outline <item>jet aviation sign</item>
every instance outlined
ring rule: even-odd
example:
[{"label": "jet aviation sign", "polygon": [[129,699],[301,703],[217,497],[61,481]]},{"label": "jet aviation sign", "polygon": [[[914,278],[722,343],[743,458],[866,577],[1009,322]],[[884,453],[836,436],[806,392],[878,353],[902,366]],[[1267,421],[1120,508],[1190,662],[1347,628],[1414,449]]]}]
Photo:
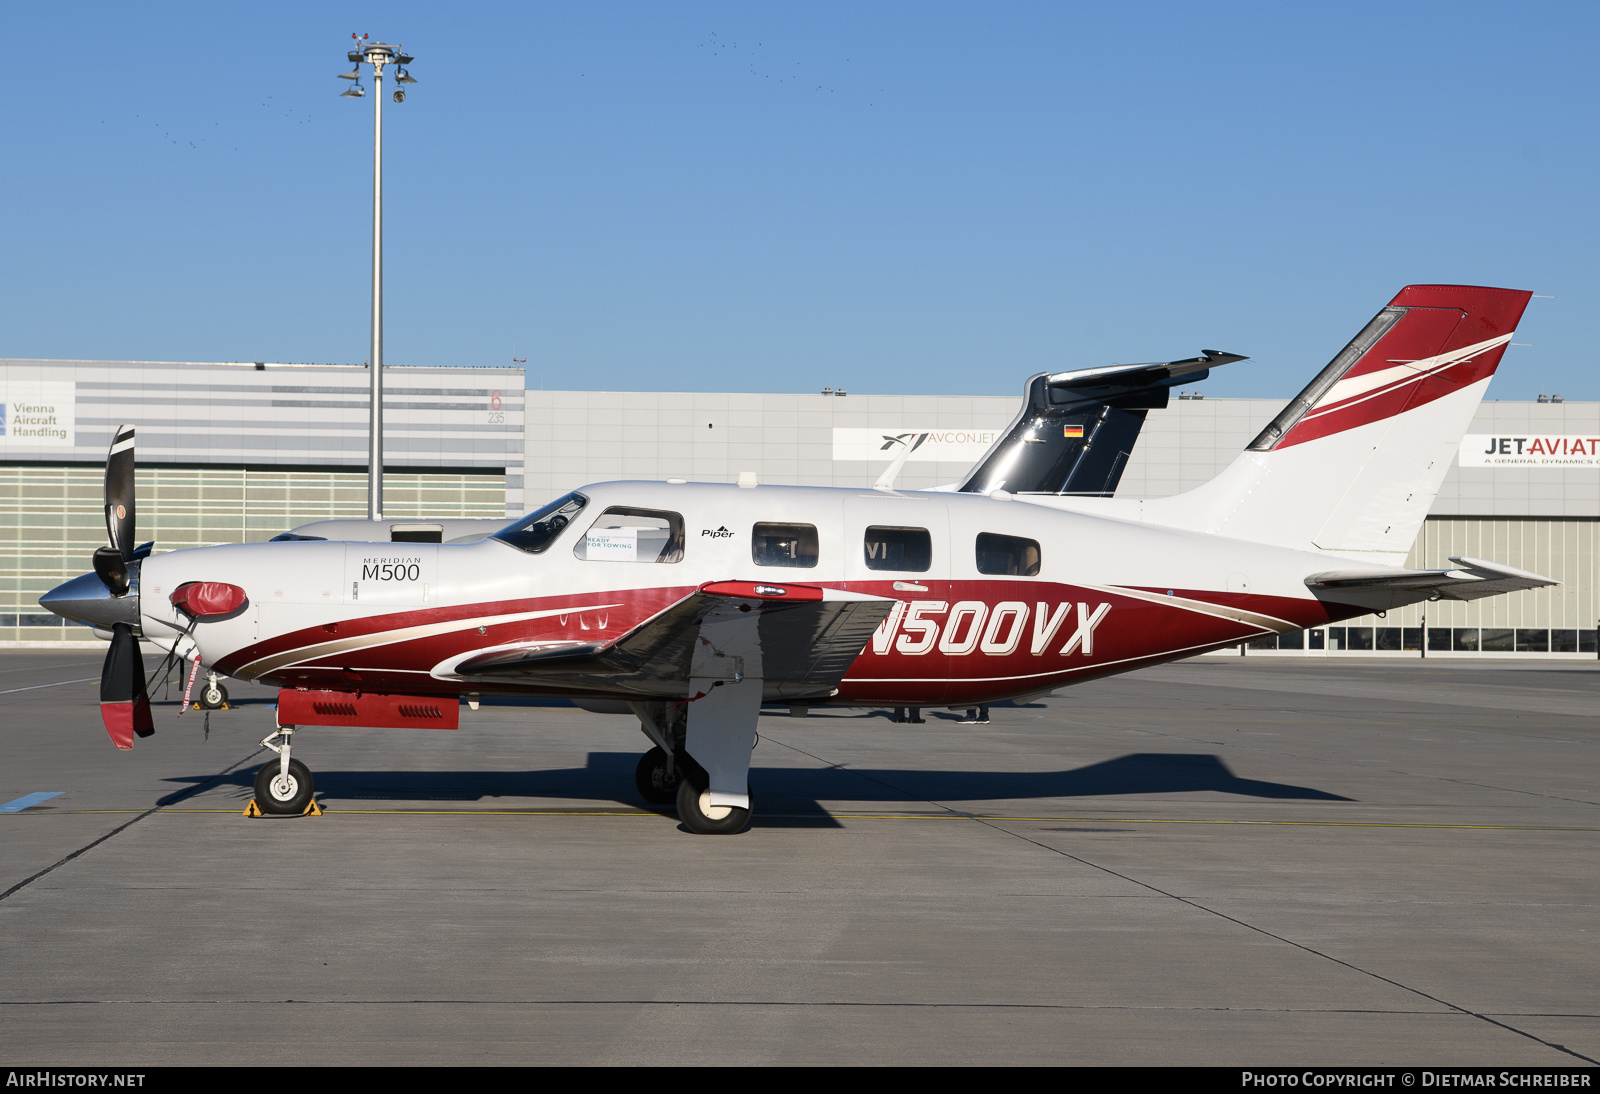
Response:
[{"label": "jet aviation sign", "polygon": [[1519,435],[1464,435],[1459,451],[1459,465],[1464,468],[1505,467],[1580,468],[1600,468],[1600,435],[1554,435],[1529,433]]}]

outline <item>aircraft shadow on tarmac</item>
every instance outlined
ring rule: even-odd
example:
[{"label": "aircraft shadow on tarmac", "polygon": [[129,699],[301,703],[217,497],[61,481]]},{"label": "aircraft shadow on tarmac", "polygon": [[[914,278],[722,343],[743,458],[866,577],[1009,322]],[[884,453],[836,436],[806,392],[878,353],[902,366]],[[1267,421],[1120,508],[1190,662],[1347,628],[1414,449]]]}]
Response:
[{"label": "aircraft shadow on tarmac", "polygon": [[[759,825],[835,825],[821,802],[866,803],[902,808],[937,803],[973,804],[993,801],[1212,792],[1264,799],[1335,802],[1353,800],[1315,788],[1240,778],[1216,754],[1136,753],[1074,769],[1053,771],[946,771],[919,769],[761,767],[758,752],[751,779]],[[430,771],[314,770],[317,795],[334,808],[381,808],[379,802],[487,802],[491,799],[524,799],[504,808],[541,809],[534,799],[574,800],[637,807],[633,778],[637,752],[590,752],[586,767],[524,771]],[[220,777],[190,776],[169,780],[186,785],[159,804],[188,796],[196,786],[251,788],[256,767],[252,766]]]}]

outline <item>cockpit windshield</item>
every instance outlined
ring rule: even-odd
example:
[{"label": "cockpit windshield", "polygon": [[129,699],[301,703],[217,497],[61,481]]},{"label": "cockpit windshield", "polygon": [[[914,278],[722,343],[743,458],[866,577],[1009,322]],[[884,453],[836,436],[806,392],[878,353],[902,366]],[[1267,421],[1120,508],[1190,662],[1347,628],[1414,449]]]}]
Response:
[{"label": "cockpit windshield", "polygon": [[574,492],[552,502],[533,513],[509,525],[491,537],[529,553],[542,553],[554,542],[585,506],[588,500],[584,495]]}]

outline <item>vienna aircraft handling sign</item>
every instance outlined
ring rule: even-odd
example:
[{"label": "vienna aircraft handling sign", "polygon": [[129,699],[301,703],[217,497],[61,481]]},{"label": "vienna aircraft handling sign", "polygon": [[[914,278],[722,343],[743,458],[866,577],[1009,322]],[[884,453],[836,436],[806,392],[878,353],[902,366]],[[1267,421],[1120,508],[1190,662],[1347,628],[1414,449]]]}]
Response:
[{"label": "vienna aircraft handling sign", "polygon": [[1528,433],[1523,435],[1481,435],[1469,434],[1463,437],[1459,451],[1459,465],[1464,468],[1507,467],[1553,468],[1566,469],[1600,468],[1600,435],[1552,435]]},{"label": "vienna aircraft handling sign", "polygon": [[71,447],[74,443],[75,417],[75,384],[71,382],[30,381],[0,380],[0,447]]}]

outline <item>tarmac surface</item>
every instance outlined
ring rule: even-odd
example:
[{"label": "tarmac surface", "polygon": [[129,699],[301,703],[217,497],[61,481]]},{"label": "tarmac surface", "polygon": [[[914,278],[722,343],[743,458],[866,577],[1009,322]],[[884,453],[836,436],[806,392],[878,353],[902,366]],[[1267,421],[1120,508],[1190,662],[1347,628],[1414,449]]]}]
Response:
[{"label": "tarmac surface", "polygon": [[[313,770],[324,817],[242,818],[272,719],[269,691],[233,683],[233,709],[207,715],[157,703],[158,735],[119,755],[99,725],[96,652],[0,650],[0,1063],[12,1065],[567,1063],[890,1063],[1575,1065],[1600,1060],[1600,666],[1588,663],[1206,658],[1085,685],[974,727],[932,710],[925,725],[896,725],[869,711],[763,716],[752,778],[758,820],[739,837],[695,837],[636,799],[631,771],[647,743],[630,719],[550,706],[464,708],[459,732],[308,729],[294,750]],[[56,791],[58,795],[9,813],[4,803]]]}]

